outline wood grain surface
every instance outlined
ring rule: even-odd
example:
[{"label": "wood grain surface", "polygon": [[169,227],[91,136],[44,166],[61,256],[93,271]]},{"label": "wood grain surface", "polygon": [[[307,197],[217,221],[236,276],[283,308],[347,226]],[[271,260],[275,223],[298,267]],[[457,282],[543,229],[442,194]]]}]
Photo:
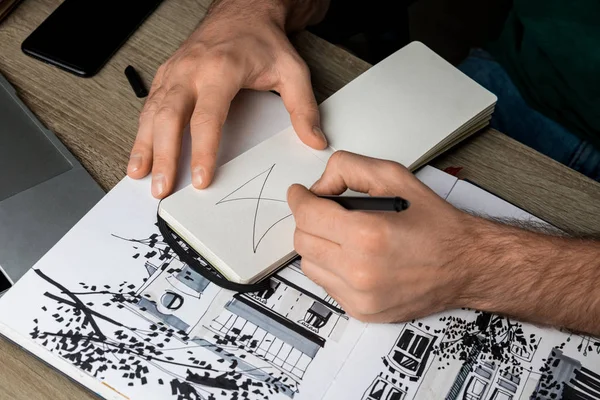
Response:
[{"label": "wood grain surface", "polygon": [[[80,78],[25,56],[20,49],[21,41],[60,4],[60,0],[25,0],[0,26],[0,72],[13,84],[24,101],[38,116],[44,124],[56,134],[105,190],[109,190],[125,176],[128,155],[136,133],[138,118],[144,99],[138,99],[131,90],[123,72],[127,65],[133,65],[149,85],[156,70],[195,28],[204,16],[210,0],[166,0],[94,78]],[[462,167],[460,176],[468,179],[560,228],[589,233],[600,231],[600,185],[493,130],[486,130],[431,163],[438,167]],[[96,397],[6,340],[0,338],[0,399],[92,399]],[[348,53],[304,31],[293,38],[293,42],[310,67],[317,100],[321,102],[371,66]]]}]

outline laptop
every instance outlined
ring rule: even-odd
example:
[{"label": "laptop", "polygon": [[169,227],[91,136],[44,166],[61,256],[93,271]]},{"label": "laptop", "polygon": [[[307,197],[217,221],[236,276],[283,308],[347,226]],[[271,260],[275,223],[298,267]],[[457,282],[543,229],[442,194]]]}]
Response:
[{"label": "laptop", "polygon": [[86,213],[106,194],[102,189],[54,134],[45,128],[42,124],[18,97],[15,90],[0,73],[0,295],[10,288],[31,267]]}]

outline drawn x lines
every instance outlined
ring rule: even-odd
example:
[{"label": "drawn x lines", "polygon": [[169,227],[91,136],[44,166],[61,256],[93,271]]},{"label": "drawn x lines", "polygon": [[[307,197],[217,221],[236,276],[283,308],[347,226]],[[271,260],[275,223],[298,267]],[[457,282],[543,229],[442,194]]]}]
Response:
[{"label": "drawn x lines", "polygon": [[[254,210],[252,237],[253,252],[256,253],[260,244],[270,230],[278,224],[292,215],[291,213],[286,215],[272,223],[257,240],[257,222],[259,214],[259,210],[261,203],[268,203],[272,204],[283,203],[288,203],[284,200],[262,197],[265,187],[272,172],[276,164],[273,164],[271,167],[255,176],[227,195],[217,202],[216,205],[239,201],[254,201],[256,204]],[[257,183],[261,186],[257,196],[244,194],[243,197],[235,197],[236,193],[239,193],[244,188],[253,183]]]}]

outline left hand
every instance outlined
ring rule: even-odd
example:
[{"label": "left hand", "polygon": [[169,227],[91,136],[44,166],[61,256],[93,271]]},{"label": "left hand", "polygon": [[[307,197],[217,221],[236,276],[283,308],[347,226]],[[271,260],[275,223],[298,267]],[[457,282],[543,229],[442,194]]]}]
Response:
[{"label": "left hand", "polygon": [[[471,228],[477,219],[455,208],[423,184],[408,170],[399,164],[340,151],[331,157],[322,176],[309,191],[301,185],[293,185],[288,192],[288,202],[296,222],[294,241],[295,250],[302,258],[302,270],[307,276],[325,289],[351,316],[366,322],[397,322],[410,320],[459,306],[462,286],[469,280],[468,262],[461,259],[470,243]],[[375,196],[400,196],[410,201],[409,209],[400,213],[351,211],[329,200],[318,198],[315,194],[340,194],[349,189]]]}]

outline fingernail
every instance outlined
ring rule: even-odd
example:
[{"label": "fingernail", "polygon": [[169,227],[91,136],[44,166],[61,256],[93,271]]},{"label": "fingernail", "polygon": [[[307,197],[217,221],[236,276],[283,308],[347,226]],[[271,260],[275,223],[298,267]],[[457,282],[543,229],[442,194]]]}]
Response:
[{"label": "fingernail", "polygon": [[201,166],[194,168],[192,172],[192,180],[193,186],[198,187],[202,186],[202,185],[204,181],[204,170]]},{"label": "fingernail", "polygon": [[154,196],[159,196],[164,192],[165,188],[165,178],[163,174],[159,173],[154,175],[153,174],[152,183],[152,191]]},{"label": "fingernail", "polygon": [[140,169],[141,168],[142,160],[142,155],[137,153],[132,155],[131,156],[129,162],[129,168],[130,172],[134,172]]},{"label": "fingernail", "polygon": [[323,132],[320,127],[316,126],[314,126],[313,129],[313,133],[318,137],[325,141],[326,141],[326,138]]}]

